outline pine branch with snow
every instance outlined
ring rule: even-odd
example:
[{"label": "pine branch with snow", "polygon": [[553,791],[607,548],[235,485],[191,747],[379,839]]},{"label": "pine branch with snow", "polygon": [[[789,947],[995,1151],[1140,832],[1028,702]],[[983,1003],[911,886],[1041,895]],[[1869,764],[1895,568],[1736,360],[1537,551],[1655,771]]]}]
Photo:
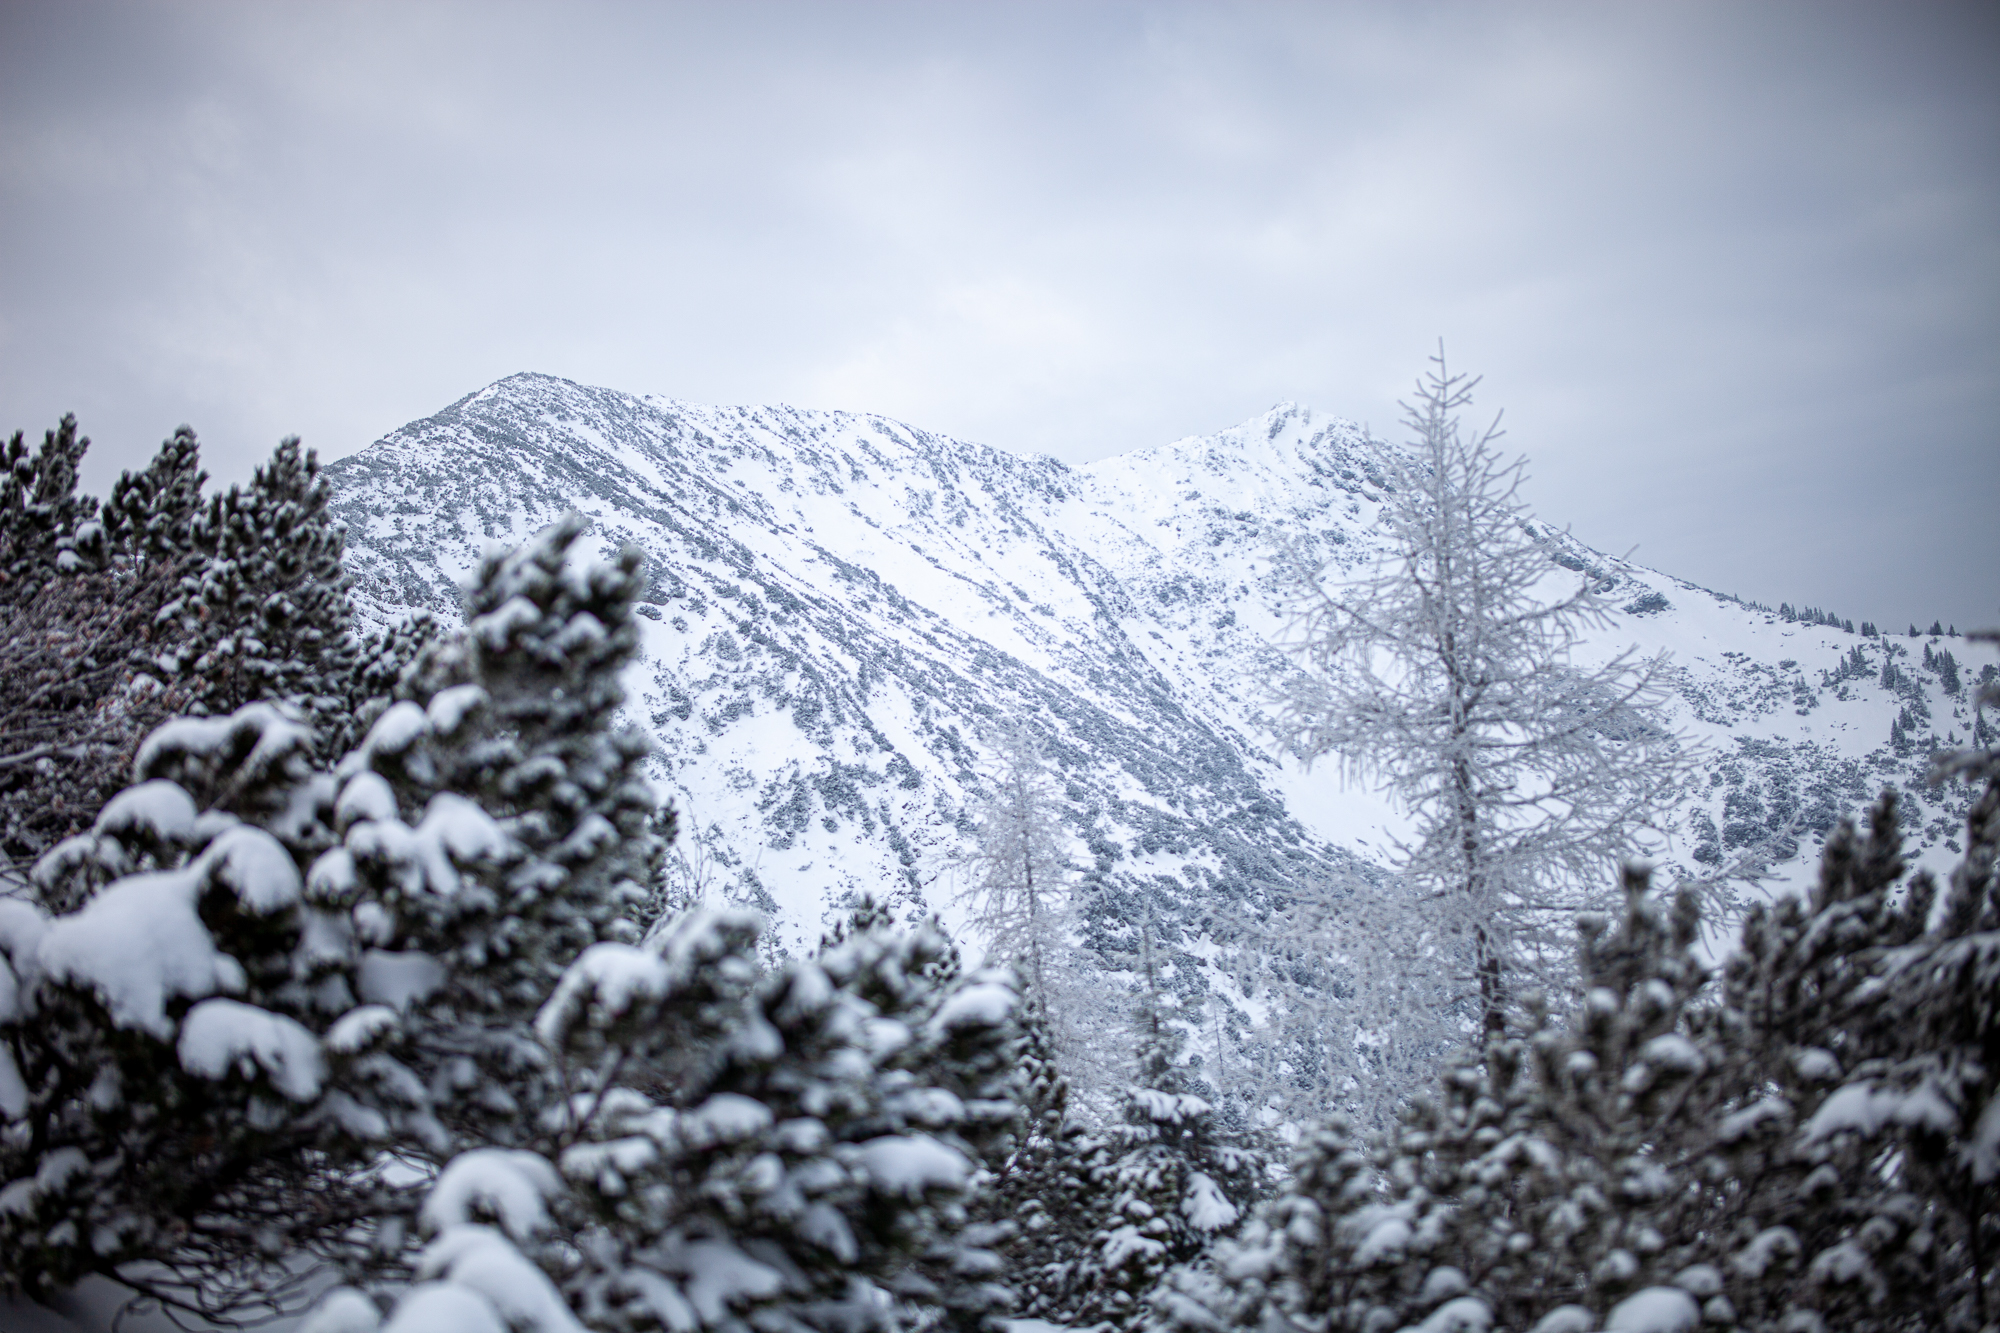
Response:
[{"label": "pine branch with snow", "polygon": [[75,416],[65,415],[57,428],[46,432],[39,448],[27,446],[23,433],[17,430],[0,451],[0,536],[9,546],[4,565],[0,565],[0,586],[11,601],[24,601],[56,575],[85,568],[101,553],[102,525],[96,522],[98,503],[95,498],[77,493],[79,467],[91,441],[78,435]]},{"label": "pine branch with snow", "polygon": [[[775,1324],[833,1331],[886,1328],[905,1311],[925,1310],[972,1329],[1012,1299],[995,1281],[1002,1262],[988,1247],[998,1228],[972,1223],[966,1205],[980,1162],[993,1156],[1015,1122],[1016,989],[1007,974],[956,977],[948,943],[930,926],[904,932],[882,923],[852,931],[812,958],[760,977],[754,916],[697,908],[664,924],[639,944],[598,943],[573,964],[537,1019],[537,1032],[568,1069],[569,1095],[541,1112],[553,1157],[522,1158],[534,1173],[555,1162],[543,1194],[557,1222],[554,1242],[520,1246],[561,1277],[570,1305],[592,1329],[728,1329]],[[389,1326],[412,1317],[407,1296]]]}]

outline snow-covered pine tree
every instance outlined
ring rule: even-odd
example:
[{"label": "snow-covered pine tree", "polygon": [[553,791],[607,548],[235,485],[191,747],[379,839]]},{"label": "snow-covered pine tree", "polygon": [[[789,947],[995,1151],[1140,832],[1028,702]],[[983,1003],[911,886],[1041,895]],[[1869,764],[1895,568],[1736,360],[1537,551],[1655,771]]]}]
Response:
[{"label": "snow-covered pine tree", "polygon": [[141,673],[133,661],[157,643],[155,613],[176,588],[171,570],[88,569],[50,576],[26,602],[0,601],[0,879],[20,885],[30,864],[56,842],[89,826],[99,807],[129,779],[132,754],[145,733],[169,714],[181,695]]},{"label": "snow-covered pine tree", "polygon": [[[8,879],[20,880],[27,866],[56,842],[88,825],[103,802],[125,785],[138,741],[183,701],[178,686],[153,679],[154,662],[172,638],[157,614],[174,596],[180,571],[175,548],[144,557],[135,553],[130,521],[142,506],[131,503],[129,473],[99,522],[91,517],[97,501],[75,493],[76,467],[89,442],[78,437],[71,417],[30,454],[15,436],[8,449],[13,462],[0,495],[0,853]],[[144,476],[167,473],[193,460],[192,434],[170,440]]]},{"label": "snow-covered pine tree", "polygon": [[412,1075],[423,1088],[425,1150],[442,1158],[475,1145],[518,1146],[538,1141],[531,1109],[550,1101],[552,1069],[528,1025],[571,961],[594,942],[637,937],[636,916],[662,851],[653,821],[656,802],[640,771],[648,742],[616,716],[623,697],[617,677],[638,646],[630,605],[643,584],[641,554],[628,546],[609,563],[580,567],[567,559],[585,521],[571,513],[513,552],[488,557],[467,589],[465,634],[434,640],[401,675],[400,694],[336,770],[338,845],[313,865],[308,890],[314,901],[349,914],[363,949],[361,995],[401,1010],[394,1068],[384,1066],[377,1107],[392,1119],[410,1112],[399,1084]]},{"label": "snow-covered pine tree", "polygon": [[998,1229],[973,1222],[966,1205],[980,1163],[998,1156],[1018,1120],[1016,992],[1009,973],[956,976],[949,943],[932,927],[870,926],[755,981],[754,918],[694,908],[640,946],[602,945],[585,954],[543,1014],[544,1037],[604,1069],[623,1058],[631,1072],[611,1094],[580,1088],[562,1171],[587,1198],[617,1251],[576,1284],[578,1307],[594,1327],[622,1329],[693,1323],[713,1329],[781,1324],[827,1330],[886,1328],[902,1307],[972,1330],[1010,1303],[991,1244]]},{"label": "snow-covered pine tree", "polygon": [[1121,1121],[1104,1129],[1089,1175],[1096,1224],[1089,1246],[1072,1272],[1072,1302],[1077,1320],[1138,1328],[1147,1318],[1146,1296],[1171,1266],[1195,1262],[1219,1236],[1229,1233],[1262,1192],[1262,1160],[1226,1129],[1210,1098],[1199,1095],[1182,1061],[1188,1035],[1163,984],[1149,923],[1142,925],[1136,962],[1139,983],[1131,1023],[1137,1054],[1136,1067],[1120,1101]]},{"label": "snow-covered pine tree", "polygon": [[[552,1136],[547,1153],[475,1149],[447,1164],[421,1213],[432,1240],[418,1263],[419,1285],[400,1296],[385,1328],[392,1333],[460,1333],[502,1327],[548,1333],[641,1330],[809,1329],[845,1333],[909,1326],[977,1330],[1010,1301],[989,1243],[1000,1229],[972,1222],[966,1205],[980,1159],[992,1157],[1018,1117],[1016,990],[1010,973],[959,976],[950,944],[930,925],[904,932],[883,921],[845,931],[811,958],[760,976],[755,916],[696,907],[634,944],[600,942],[579,957],[541,1013],[536,1028],[566,1072],[570,1093],[538,1119]],[[352,1290],[332,1293],[307,1329],[358,1333],[378,1327],[376,1306]]]},{"label": "snow-covered pine tree", "polygon": [[1005,1160],[993,1168],[993,1178],[979,1201],[979,1217],[994,1225],[998,1249],[1007,1263],[1006,1277],[1016,1296],[1016,1314],[1067,1324],[1077,1321],[1079,1298],[1076,1274],[1090,1249],[1101,1209],[1095,1179],[1108,1150],[1104,1142],[1070,1113],[1070,1089],[1049,1040],[1045,1021],[1031,1003],[1023,1002],[1021,1020],[1023,1040],[1019,1062],[1023,1120]]},{"label": "snow-covered pine tree", "polygon": [[1447,1066],[1436,1097],[1413,1102],[1400,1135],[1363,1140],[1339,1117],[1303,1145],[1290,1187],[1204,1268],[1174,1271],[1152,1299],[1161,1323],[1186,1329],[1259,1326],[1270,1314],[1330,1330],[1531,1328],[1537,1333],[1709,1325],[1768,1333],[1988,1328],[1993,1314],[1992,1237],[2000,1222],[1992,1185],[2000,1173],[2000,1080],[1988,1071],[1997,1031],[1994,979],[2000,976],[2000,899],[1992,870],[2000,845],[2000,789],[1991,755],[1957,761],[1990,781],[1972,814],[1968,853],[1930,930],[1934,890],[1922,875],[1903,885],[1893,795],[1876,805],[1866,839],[1845,823],[1830,836],[1813,898],[1751,913],[1714,995],[1695,954],[1696,903],[1683,893],[1670,909],[1632,877],[1621,928],[1584,917],[1583,1006],[1564,1026],[1543,1019]]},{"label": "snow-covered pine tree", "polygon": [[139,750],[135,785],[105,804],[91,831],[60,843],[34,869],[43,901],[81,904],[53,917],[25,899],[0,899],[0,1284],[42,1297],[93,1272],[118,1279],[172,1308],[213,1316],[296,1301],[301,1271],[285,1257],[340,1253],[348,1231],[376,1209],[369,1183],[326,1099],[331,1070],[342,1064],[336,1019],[352,1005],[346,925],[306,903],[303,870],[314,851],[332,842],[329,781],[312,766],[310,733],[266,703],[221,719],[181,719],[156,730]]},{"label": "snow-covered pine tree", "polygon": [[1714,1134],[1729,1090],[1702,1077],[1727,1058],[1718,1043],[1691,1030],[1687,1009],[1706,978],[1693,955],[1698,910],[1689,895],[1663,904],[1636,871],[1627,876],[1627,908],[1616,932],[1592,915],[1583,920],[1585,1005],[1567,1030],[1553,1025],[1531,995],[1525,1031],[1491,1036],[1482,1053],[1463,1052],[1445,1066],[1435,1095],[1412,1101],[1400,1132],[1360,1142],[1340,1117],[1305,1143],[1291,1189],[1248,1228],[1241,1243],[1219,1246],[1215,1287],[1185,1275],[1155,1303],[1175,1323],[1206,1307],[1235,1326],[1254,1326],[1269,1312],[1339,1330],[1566,1329],[1576,1333],[1619,1325],[1618,1306],[1671,1308],[1685,1313],[1692,1329],[1721,1288],[1709,1269],[1690,1267],[1684,1239],[1660,1230],[1662,1200],[1678,1205],[1698,1186],[1702,1143]]},{"label": "snow-covered pine tree", "polygon": [[165,441],[145,470],[136,474],[127,471],[114,484],[101,512],[107,541],[113,553],[144,563],[174,563],[186,557],[193,549],[195,522],[203,510],[202,490],[208,476],[199,465],[199,444],[193,429],[183,424]]},{"label": "snow-covered pine tree", "polygon": [[1392,466],[1392,499],[1385,513],[1397,550],[1373,576],[1335,586],[1303,567],[1293,647],[1304,668],[1280,686],[1280,734],[1305,761],[1331,755],[1352,771],[1378,775],[1416,817],[1418,831],[1403,868],[1459,945],[1463,981],[1475,987],[1487,1030],[1501,1029],[1513,971],[1533,978],[1568,961],[1557,923],[1594,894],[1604,869],[1648,823],[1684,772],[1679,743],[1651,717],[1662,663],[1622,655],[1598,666],[1579,665],[1570,657],[1584,630],[1606,622],[1597,574],[1559,591],[1562,570],[1527,522],[1518,496],[1523,464],[1500,461],[1498,425],[1465,433],[1458,416],[1479,381],[1449,372],[1441,349],[1405,411],[1414,437],[1412,458]]},{"label": "snow-covered pine tree", "polygon": [[56,429],[47,432],[39,449],[27,446],[23,433],[16,430],[0,455],[5,474],[0,474],[0,598],[11,604],[26,603],[54,574],[84,568],[101,542],[102,530],[96,523],[97,500],[77,493],[78,469],[91,441],[78,435],[74,415],[65,415]]},{"label": "snow-covered pine tree", "polygon": [[1933,899],[1927,881],[1896,894],[1901,872],[1895,798],[1887,796],[1874,807],[1865,839],[1845,820],[1829,835],[1818,884],[1808,902],[1790,898],[1747,914],[1738,949],[1724,962],[1720,1003],[1696,1016],[1711,1030],[1734,1032],[1737,1065],[1713,1073],[1740,1088],[1727,1161],[1711,1172],[1724,1186],[1706,1193],[1704,1214],[1679,1221],[1678,1232],[1702,1237],[1703,1257],[1728,1276],[1727,1295],[1739,1321],[1752,1328],[1821,1322],[1831,1302],[1802,1277],[1808,1260],[1842,1241],[1855,1219],[1842,1215],[1879,1189],[1871,1183],[1873,1151],[1845,1141],[1835,1150],[1802,1141],[1799,1127],[1817,1114],[1870,1027],[1871,978],[1885,950],[1907,944],[1921,933]]},{"label": "snow-covered pine tree", "polygon": [[[1836,1138],[1866,1096],[1865,1119],[1878,1117],[1902,1147],[1901,1180],[1864,1177],[1888,1186],[1903,1185],[1929,1204],[1930,1216],[1910,1219],[1904,1202],[1886,1190],[1850,1237],[1859,1247],[1883,1231],[1881,1219],[1907,1228],[1905,1244],[1924,1264],[1924,1273],[1903,1306],[1916,1311],[1943,1311],[1948,1327],[1990,1329],[2000,1322],[2000,874],[2000,752],[1990,750],[1946,766],[1966,776],[1984,776],[1986,787],[1968,814],[1967,851],[1951,876],[1938,926],[1917,949],[1893,951],[1884,960],[1884,1019],[1874,1027],[1887,1050],[1850,1071],[1850,1081],[1831,1095],[1845,1101],[1838,1116],[1824,1105],[1807,1126],[1807,1137],[1818,1143]],[[1836,1277],[1842,1260],[1825,1250],[1818,1272]]]},{"label": "snow-covered pine tree", "polygon": [[[187,678],[195,693],[194,710],[221,715],[255,699],[277,700],[304,710],[330,734],[343,712],[354,652],[347,578],[341,563],[344,535],[328,514],[329,492],[315,453],[301,450],[297,437],[286,437],[249,483],[215,495],[192,523],[192,539],[201,564],[186,580],[178,620],[185,639],[170,674]],[[172,506],[182,493],[169,484],[155,497]]]},{"label": "snow-covered pine tree", "polygon": [[[1934,912],[1934,884],[1922,872],[1901,886],[1894,800],[1878,804],[1866,846],[1830,846],[1808,920],[1774,922],[1763,945],[1766,954],[1799,956],[1801,966],[1763,968],[1783,978],[1769,1029],[1792,1037],[1791,1072],[1811,1078],[1816,1096],[1795,1099],[1801,1181],[1766,1210],[1787,1263],[1757,1274],[1756,1296],[1768,1307],[1783,1302],[1826,1329],[1988,1329],[2000,1317],[2000,1040],[2000,751],[1977,749],[1939,756],[1933,778],[1984,783],[1968,815],[1967,848]],[[1990,679],[1981,684],[1976,707],[2000,705],[2000,691]],[[2000,632],[1985,631],[1969,637],[2000,642]]]},{"label": "snow-covered pine tree", "polygon": [[428,612],[420,612],[366,635],[355,645],[352,666],[344,685],[346,705],[337,719],[324,723],[332,728],[330,738],[321,740],[323,752],[343,754],[356,746],[382,714],[408,692],[406,678],[414,670],[428,648],[448,634],[443,624]]}]

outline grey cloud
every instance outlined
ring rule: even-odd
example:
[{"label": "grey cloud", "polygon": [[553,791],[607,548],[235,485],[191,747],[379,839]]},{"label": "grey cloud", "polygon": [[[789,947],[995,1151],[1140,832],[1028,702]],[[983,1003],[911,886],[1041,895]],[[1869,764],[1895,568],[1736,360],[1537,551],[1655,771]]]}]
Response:
[{"label": "grey cloud", "polygon": [[1592,541],[1744,596],[1821,603],[1858,618],[2000,619],[1991,508],[2000,334],[2000,32],[1975,6],[1756,5],[794,4],[707,5],[11,5],[0,11],[0,424],[37,429],[72,408],[99,442],[97,485],[190,419],[222,476],[240,476],[285,432],[339,455],[496,377],[522,368],[704,401],[781,401],[882,411],[979,440],[1081,460],[1221,427],[1289,398],[1393,428],[1395,402],[1440,334],[1507,412],[1540,511]]}]

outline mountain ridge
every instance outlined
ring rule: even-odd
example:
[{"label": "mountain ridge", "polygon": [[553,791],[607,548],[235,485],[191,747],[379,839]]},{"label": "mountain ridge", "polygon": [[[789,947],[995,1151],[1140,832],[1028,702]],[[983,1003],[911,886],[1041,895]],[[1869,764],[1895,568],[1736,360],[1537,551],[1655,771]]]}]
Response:
[{"label": "mountain ridge", "polygon": [[[710,407],[523,373],[492,384],[328,467],[366,618],[381,621],[420,607],[454,618],[457,584],[487,546],[516,542],[572,506],[590,517],[601,545],[635,540],[653,560],[643,659],[628,678],[631,713],[659,739],[654,776],[694,816],[687,873],[720,894],[776,913],[786,948],[802,948],[856,894],[875,891],[905,910],[946,913],[981,779],[982,730],[1013,716],[1039,739],[1062,775],[1086,942],[1113,958],[1143,917],[1167,947],[1207,959],[1301,875],[1386,883],[1401,817],[1375,793],[1301,770],[1263,731],[1269,681],[1295,666],[1277,645],[1289,618],[1271,547],[1285,540],[1339,579],[1381,559],[1392,446],[1346,421],[1288,402],[1230,429],[1077,466],[966,442],[877,415],[781,407]],[[1890,780],[1915,793],[1922,756],[1889,747],[1890,721],[1919,713],[1940,739],[1965,730],[1962,705],[1906,644],[1803,623],[1596,550],[1536,518],[1527,525],[1555,566],[1588,576],[1621,608],[1580,653],[1672,649],[1670,722],[1711,747],[1710,785],[1669,813],[1656,855],[1669,875],[1695,876],[1761,840],[1807,844]],[[1917,795],[1909,831],[1918,857],[1945,857],[1951,796]],[[1250,1021],[1216,967],[1177,970],[1185,1004],[1227,998],[1231,1025]]]}]

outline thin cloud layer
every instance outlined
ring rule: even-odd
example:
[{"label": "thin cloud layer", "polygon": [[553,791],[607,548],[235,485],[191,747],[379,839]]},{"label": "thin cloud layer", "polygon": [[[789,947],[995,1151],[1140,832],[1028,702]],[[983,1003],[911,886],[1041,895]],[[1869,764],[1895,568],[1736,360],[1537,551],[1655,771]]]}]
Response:
[{"label": "thin cloud layer", "polygon": [[1396,401],[1440,335],[1506,411],[1541,513],[1595,543],[1743,596],[1822,604],[1857,619],[2000,621],[1989,510],[2000,466],[1991,437],[2000,406],[2000,32],[1980,7],[1793,5],[383,5],[44,5],[0,10],[0,424],[38,430],[72,409],[97,441],[98,487],[184,419],[201,429],[215,472],[239,477],[287,431],[338,456],[497,377],[523,368],[707,402],[786,402],[884,412],[977,440],[1081,461],[1231,424],[1284,399],[1393,427]]}]

